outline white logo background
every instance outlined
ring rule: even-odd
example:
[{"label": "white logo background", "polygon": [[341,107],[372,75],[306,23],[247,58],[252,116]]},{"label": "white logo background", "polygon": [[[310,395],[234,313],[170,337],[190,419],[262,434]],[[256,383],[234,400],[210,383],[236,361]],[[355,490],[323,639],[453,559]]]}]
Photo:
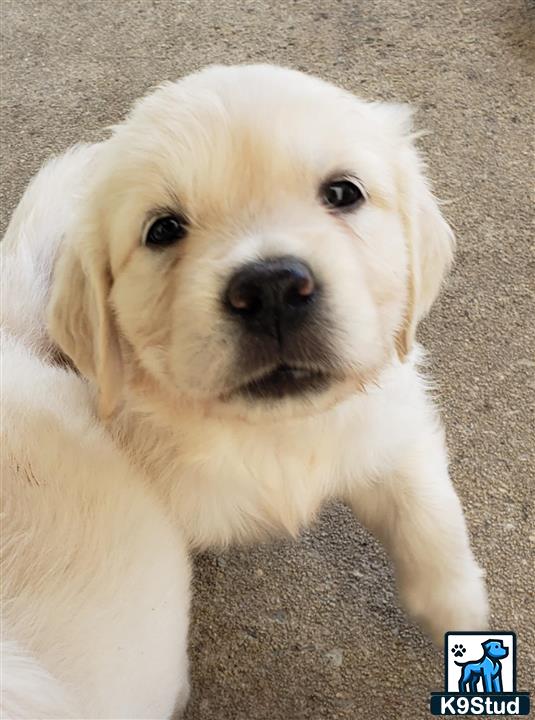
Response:
[{"label": "white logo background", "polygon": [[[446,637],[447,692],[459,692],[458,684],[462,670],[461,666],[456,665],[455,661],[462,663],[479,661],[483,657],[484,651],[481,645],[489,639],[501,640],[509,650],[507,657],[501,659],[503,692],[513,692],[513,660],[515,651],[514,642],[514,635],[510,633],[470,634],[459,634],[451,633]],[[461,657],[455,657],[452,650],[455,645],[463,646],[467,651]],[[479,693],[484,691],[480,680],[477,689]]]}]

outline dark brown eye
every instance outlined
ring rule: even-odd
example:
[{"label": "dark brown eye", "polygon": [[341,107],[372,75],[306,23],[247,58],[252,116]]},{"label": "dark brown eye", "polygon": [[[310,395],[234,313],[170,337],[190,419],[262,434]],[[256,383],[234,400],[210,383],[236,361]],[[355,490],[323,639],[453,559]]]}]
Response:
[{"label": "dark brown eye", "polygon": [[170,215],[157,218],[150,226],[145,236],[144,245],[152,247],[167,247],[174,244],[186,236],[188,227],[185,218],[175,215]]},{"label": "dark brown eye", "polygon": [[347,179],[333,181],[323,186],[322,193],[323,200],[328,207],[340,209],[351,209],[364,200],[364,194],[360,187],[355,183]]}]

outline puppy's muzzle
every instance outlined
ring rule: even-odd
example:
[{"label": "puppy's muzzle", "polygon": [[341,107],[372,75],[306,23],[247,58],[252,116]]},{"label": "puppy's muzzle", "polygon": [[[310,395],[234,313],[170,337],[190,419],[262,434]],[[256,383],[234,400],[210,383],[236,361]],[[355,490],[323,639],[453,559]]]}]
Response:
[{"label": "puppy's muzzle", "polygon": [[285,256],[249,263],[236,270],[228,282],[224,298],[225,312],[238,328],[236,373],[237,385],[235,392],[251,399],[283,398],[322,390],[329,386],[333,376],[325,309],[319,284],[311,268],[297,257]]},{"label": "puppy's muzzle", "polygon": [[225,298],[228,311],[240,324],[246,332],[258,336],[265,336],[277,339],[281,345],[292,333],[309,320],[318,296],[318,288],[311,269],[303,262],[293,257],[283,257],[246,264],[234,273],[228,285]]}]

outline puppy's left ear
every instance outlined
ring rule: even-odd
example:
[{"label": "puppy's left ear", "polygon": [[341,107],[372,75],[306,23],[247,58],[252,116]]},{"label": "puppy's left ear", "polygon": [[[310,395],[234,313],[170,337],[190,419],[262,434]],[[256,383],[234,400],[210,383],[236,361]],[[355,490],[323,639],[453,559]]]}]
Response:
[{"label": "puppy's left ear", "polygon": [[453,231],[443,217],[436,199],[432,193],[425,172],[424,165],[414,145],[410,119],[412,114],[408,108],[401,108],[398,112],[403,113],[401,149],[398,159],[396,172],[400,214],[404,225],[408,258],[408,282],[407,303],[404,323],[396,342],[398,354],[402,359],[408,354],[414,342],[417,324],[429,311],[439,292],[443,280],[452,263],[455,244]]},{"label": "puppy's left ear", "polygon": [[61,349],[73,362],[82,374],[96,381],[99,393],[98,410],[102,419],[108,419],[116,409],[121,392],[123,370],[117,329],[109,298],[111,287],[111,275],[107,265],[103,244],[99,242],[98,234],[90,231],[83,234],[69,233],[56,265],[50,301],[48,307],[48,324],[50,333]]}]

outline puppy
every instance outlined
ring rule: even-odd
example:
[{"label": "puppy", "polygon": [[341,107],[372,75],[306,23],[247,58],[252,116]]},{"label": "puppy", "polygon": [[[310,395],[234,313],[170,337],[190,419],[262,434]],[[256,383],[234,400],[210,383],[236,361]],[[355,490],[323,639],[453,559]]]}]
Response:
[{"label": "puppy", "polygon": [[67,367],[59,366],[42,321],[55,249],[67,218],[77,211],[76,191],[83,185],[92,151],[86,147],[49,165],[30,186],[2,242],[2,309],[0,334],[2,351],[2,413],[1,466],[2,515],[0,557],[2,615],[0,715],[4,718],[166,718],[184,706],[188,692],[187,636],[190,569],[183,541],[141,473],[132,467],[110,438],[91,409],[94,403],[90,386]]},{"label": "puppy", "polygon": [[194,548],[221,546],[280,532],[294,535],[311,521],[326,498],[347,500],[358,518],[381,538],[393,557],[403,603],[438,642],[447,629],[477,629],[487,623],[487,600],[481,572],[472,554],[460,504],[449,478],[443,430],[416,366],[415,327],[432,305],[452,257],[453,235],[429,189],[413,141],[409,110],[404,107],[365,102],[316,78],[272,66],[213,67],[161,88],[142,101],[91,158],[79,210],[66,236],[55,270],[48,320],[52,338],[99,391],[99,409],[117,440],[149,477]]},{"label": "puppy", "polygon": [[336,497],[347,501],[360,521],[378,535],[393,556],[402,602],[437,642],[446,630],[484,628],[488,610],[482,573],[471,552],[461,506],[449,478],[443,429],[417,367],[416,325],[431,307],[452,257],[453,236],[430,191],[415,147],[409,111],[405,107],[365,102],[318,79],[272,66],[212,67],[175,83],[165,84],[137,105],[108,141],[67,156],[57,168],[51,191],[77,163],[86,167],[64,203],[76,205],[62,233],[55,233],[47,252],[57,254],[46,318],[49,336],[89,382],[97,397],[98,412],[116,443],[145,476],[192,548],[201,549],[283,533],[293,535],[312,521],[324,501]]}]

